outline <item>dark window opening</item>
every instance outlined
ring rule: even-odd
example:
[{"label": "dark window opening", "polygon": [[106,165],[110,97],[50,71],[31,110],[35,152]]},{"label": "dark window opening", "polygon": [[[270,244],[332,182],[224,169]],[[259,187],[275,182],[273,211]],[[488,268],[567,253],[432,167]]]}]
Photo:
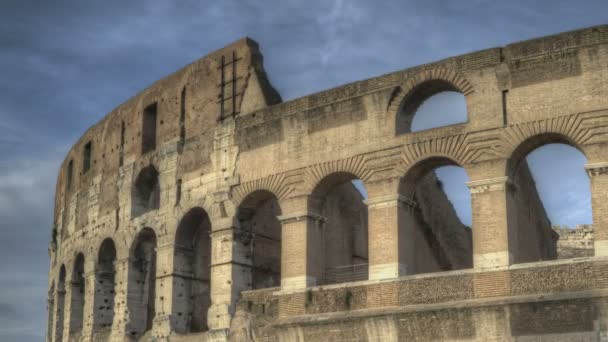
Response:
[{"label": "dark window opening", "polygon": [[177,180],[176,189],[176,205],[180,205],[179,204],[181,200],[182,190],[182,180],[180,179]]},{"label": "dark window opening", "polygon": [[72,186],[73,176],[73,160],[70,160],[68,164],[67,175],[67,189],[70,190],[71,190]]},{"label": "dark window opening", "polygon": [[502,107],[503,121],[503,125],[507,126],[507,100],[508,90],[503,90],[502,93]]},{"label": "dark window opening", "polygon": [[157,103],[153,103],[145,108],[143,115],[142,140],[142,154],[156,149],[156,141],[157,119]]},{"label": "dark window opening", "polygon": [[91,164],[92,142],[90,141],[84,146],[83,157],[83,173],[85,173],[90,169],[91,165]]},{"label": "dark window opening", "polygon": [[141,170],[136,179],[132,191],[132,216],[136,217],[151,210],[158,209],[160,205],[160,190],[158,177],[159,175],[157,170],[151,165]]},{"label": "dark window opening", "polygon": [[119,166],[123,166],[124,162],[124,154],[125,134],[125,130],[126,130],[124,121],[122,121],[121,124],[120,146],[119,155]]},{"label": "dark window opening", "polygon": [[186,97],[186,89],[185,86],[182,90],[181,94],[181,98],[180,119],[180,142],[182,145],[185,141],[186,132],[185,129],[185,119],[186,103],[185,105]]}]

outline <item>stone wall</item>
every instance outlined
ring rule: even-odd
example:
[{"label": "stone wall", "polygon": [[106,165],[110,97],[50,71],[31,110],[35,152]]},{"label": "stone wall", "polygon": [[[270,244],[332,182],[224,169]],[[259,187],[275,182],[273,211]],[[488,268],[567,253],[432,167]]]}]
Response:
[{"label": "stone wall", "polygon": [[[608,253],[608,67],[608,26],[599,26],[458,56],[360,81],[285,102],[267,81],[258,44],[244,38],[199,60],[157,82],[124,103],[83,134],[67,154],[58,175],[49,272],[49,341],[66,341],[78,335],[83,341],[172,340],[244,341],[389,340],[528,340],[553,338],[555,334],[575,334],[570,337],[606,336],[606,257]],[[593,257],[555,262],[555,239],[523,159],[534,147],[557,142],[577,146],[587,158],[585,168],[591,180],[594,232]],[[466,97],[468,120],[464,123],[417,132],[408,132],[409,117],[428,96],[442,90],[458,91]],[[429,172],[442,165],[461,165],[469,176],[473,222],[470,230],[461,224]],[[323,286],[327,255],[332,266],[368,261],[362,280]],[[193,210],[199,213],[190,235],[179,228]],[[349,182],[360,178],[370,196],[364,202]],[[100,260],[100,248],[110,240],[116,253]],[[336,221],[340,234],[327,236],[325,229]],[[416,273],[465,268],[471,269],[423,274]],[[334,186],[344,186],[336,195],[329,194]],[[564,317],[550,314],[565,311]]]},{"label": "stone wall", "polygon": [[577,225],[574,229],[556,226],[553,227],[554,231],[559,235],[559,239],[557,242],[557,248],[558,258],[561,259],[581,257],[589,257],[594,255],[594,234],[592,225]]}]

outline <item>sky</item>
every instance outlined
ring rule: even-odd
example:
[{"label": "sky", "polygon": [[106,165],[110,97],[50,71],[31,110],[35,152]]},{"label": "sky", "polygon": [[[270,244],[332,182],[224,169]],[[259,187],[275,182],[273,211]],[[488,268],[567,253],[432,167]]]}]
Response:
[{"label": "sky", "polygon": [[[114,108],[152,83],[193,61],[244,36],[249,36],[260,43],[269,77],[284,99],[292,99],[346,83],[460,54],[554,33],[605,23],[608,1],[481,1],[407,1],[403,0],[367,1],[352,0],[194,1],[181,0],[163,1],[1,0],[0,5],[0,172],[0,341],[41,341],[45,335],[48,247],[52,225],[53,195],[58,168],[68,149],[86,129]],[[551,220],[561,224],[587,223],[590,219],[586,179],[582,170],[585,157],[563,146],[549,146],[528,157]],[[463,222],[467,223],[467,193],[462,191],[466,175],[462,170],[446,168],[437,171]],[[438,99],[436,112],[451,113],[456,106],[452,100]],[[534,166],[549,163],[554,170],[540,178]],[[548,186],[558,178],[565,180],[557,193]]]}]

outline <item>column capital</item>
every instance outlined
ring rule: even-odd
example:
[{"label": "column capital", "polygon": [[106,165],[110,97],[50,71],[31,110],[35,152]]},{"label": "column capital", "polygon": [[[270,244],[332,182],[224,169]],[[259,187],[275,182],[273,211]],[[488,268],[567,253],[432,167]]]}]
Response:
[{"label": "column capital", "polygon": [[282,215],[276,218],[283,224],[287,224],[295,222],[299,222],[305,220],[309,220],[321,222],[324,222],[326,218],[323,216],[315,213],[303,211],[302,212],[298,212]]},{"label": "column capital", "polygon": [[415,200],[407,197],[400,194],[392,194],[394,195],[389,195],[372,198],[367,198],[369,199],[363,201],[368,207],[368,209],[373,208],[395,206],[400,205],[400,206],[412,209],[419,207]]},{"label": "column capital", "polygon": [[604,175],[608,174],[608,162],[600,162],[598,163],[593,163],[585,164],[585,171],[586,169],[587,174],[590,178],[595,176]]},{"label": "column capital", "polygon": [[493,191],[503,191],[507,189],[512,190],[516,190],[516,185],[511,181],[509,177],[505,176],[503,177],[499,177],[480,180],[472,181],[467,182],[466,185],[469,187],[471,194],[483,193]]}]

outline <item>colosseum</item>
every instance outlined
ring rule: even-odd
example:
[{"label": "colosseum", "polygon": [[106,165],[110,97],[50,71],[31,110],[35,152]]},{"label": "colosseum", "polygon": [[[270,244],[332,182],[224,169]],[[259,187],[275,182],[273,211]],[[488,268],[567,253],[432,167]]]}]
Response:
[{"label": "colosseum", "polygon": [[[267,79],[258,43],[246,37],[212,53],[157,82],[113,110],[76,142],[61,165],[57,183],[50,257],[47,341],[236,341],[241,342],[394,341],[608,341],[608,24],[478,51],[360,81],[285,102]],[[575,146],[586,158],[585,170],[590,180],[593,224],[574,231],[553,230],[525,159],[531,151],[550,142]],[[460,92],[466,99],[467,121],[416,132],[411,123],[421,103],[442,91]],[[432,170],[445,165],[458,165],[466,171],[471,198],[472,228],[462,224]],[[354,184],[363,184],[368,195],[363,196]]]}]

